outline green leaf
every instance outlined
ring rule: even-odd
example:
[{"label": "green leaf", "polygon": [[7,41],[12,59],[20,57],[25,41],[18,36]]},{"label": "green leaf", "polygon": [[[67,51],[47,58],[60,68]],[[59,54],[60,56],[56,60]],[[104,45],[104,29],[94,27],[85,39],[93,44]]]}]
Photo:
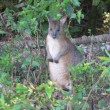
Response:
[{"label": "green leaf", "polygon": [[5,106],[5,99],[3,94],[1,94],[0,101],[1,104],[4,109]]},{"label": "green leaf", "polygon": [[65,7],[66,13],[68,16],[72,16],[71,15],[73,12],[73,7],[69,4],[68,3]]},{"label": "green leaf", "polygon": [[90,104],[86,103],[83,109],[83,110],[87,110],[89,107],[89,105]]},{"label": "green leaf", "polygon": [[82,92],[79,92],[77,95],[78,99],[82,99]]},{"label": "green leaf", "polygon": [[57,18],[61,18],[62,15],[59,13],[57,14]]},{"label": "green leaf", "polygon": [[54,90],[54,87],[53,86],[49,86],[47,83],[45,86],[45,91],[49,98],[51,98],[52,94]]},{"label": "green leaf", "polygon": [[4,31],[0,29],[0,34],[5,34],[5,31]]},{"label": "green leaf", "polygon": [[27,57],[25,61],[28,63],[32,62],[31,61],[31,57]]},{"label": "green leaf", "polygon": [[98,57],[100,60],[109,61],[110,61],[110,58],[109,57],[100,56]]},{"label": "green leaf", "polygon": [[77,0],[71,0],[72,3],[76,6],[80,6],[80,2]]},{"label": "green leaf", "polygon": [[82,107],[83,106],[76,103],[74,106],[75,108],[75,110],[81,110]]},{"label": "green leaf", "polygon": [[101,75],[102,79],[104,76],[109,76],[110,71],[110,67],[105,68],[102,72]]},{"label": "green leaf", "polygon": [[35,61],[33,61],[32,64],[33,68],[35,66],[40,66],[39,62]]},{"label": "green leaf", "polygon": [[56,107],[56,110],[61,110],[61,108],[60,107]]},{"label": "green leaf", "polygon": [[104,106],[105,108],[106,103],[107,102],[103,99],[98,102],[98,106],[101,110]]},{"label": "green leaf", "polygon": [[49,7],[50,12],[49,13],[52,17],[56,18],[56,15],[59,14],[58,11],[59,13],[58,9],[59,11],[58,3],[57,2],[53,2]]},{"label": "green leaf", "polygon": [[33,1],[34,0],[27,0],[30,5]]},{"label": "green leaf", "polygon": [[17,84],[17,86],[15,88],[16,92],[20,93],[21,92],[28,92],[29,90],[29,88],[28,88],[22,84]]},{"label": "green leaf", "polygon": [[70,18],[76,18],[76,14],[74,13],[73,12]]},{"label": "green leaf", "polygon": [[110,54],[106,49],[105,52],[106,53],[109,58],[110,56]]},{"label": "green leaf", "polygon": [[84,14],[83,15],[82,13],[81,18],[84,19]]},{"label": "green leaf", "polygon": [[77,17],[78,19],[77,20],[80,25],[80,23],[82,15],[82,10],[78,10],[80,11],[77,11]]},{"label": "green leaf", "polygon": [[41,91],[43,89],[44,89],[45,84],[43,84],[39,85],[37,88],[36,86],[36,90]]},{"label": "green leaf", "polygon": [[70,29],[70,31],[74,33],[75,32],[79,32],[80,30],[81,29],[77,26],[71,26]]},{"label": "green leaf", "polygon": [[102,0],[93,0],[92,3],[93,6],[97,6],[100,2]]},{"label": "green leaf", "polygon": [[13,110],[21,110],[21,105],[17,104],[15,105],[14,106]]},{"label": "green leaf", "polygon": [[24,68],[29,65],[32,59],[31,57],[27,57],[23,63],[21,67]]},{"label": "green leaf", "polygon": [[105,90],[108,92],[110,92],[110,88],[109,88]]}]

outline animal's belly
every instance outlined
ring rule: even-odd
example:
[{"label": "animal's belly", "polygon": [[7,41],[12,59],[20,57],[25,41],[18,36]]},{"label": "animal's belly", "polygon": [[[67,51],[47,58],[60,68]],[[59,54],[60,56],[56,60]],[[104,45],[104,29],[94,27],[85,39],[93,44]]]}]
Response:
[{"label": "animal's belly", "polygon": [[66,75],[63,74],[68,74],[68,69],[67,65],[64,65],[66,64],[62,62],[58,63],[55,63],[49,62],[49,65],[50,77],[52,81],[56,81],[61,78],[65,77]]},{"label": "animal's belly", "polygon": [[56,48],[58,47],[54,47],[49,49],[50,55],[51,55],[53,59],[58,55],[60,50],[58,49],[61,47]]},{"label": "animal's belly", "polygon": [[58,55],[61,49],[60,45],[57,39],[56,41],[55,39],[53,40],[52,38],[48,45],[49,50],[50,54],[51,55],[53,59]]}]

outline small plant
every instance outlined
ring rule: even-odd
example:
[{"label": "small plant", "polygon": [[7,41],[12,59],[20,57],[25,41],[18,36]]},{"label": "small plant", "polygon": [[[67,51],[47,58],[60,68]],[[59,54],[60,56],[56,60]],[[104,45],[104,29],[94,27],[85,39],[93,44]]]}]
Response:
[{"label": "small plant", "polygon": [[[95,106],[93,107],[98,107],[100,109],[105,108],[107,108],[105,107],[109,105],[109,101],[107,104],[107,100],[109,99],[102,98],[102,100],[97,96],[99,91],[100,91],[102,95],[103,94],[108,90],[109,92],[109,84],[108,84],[110,76],[109,74],[110,68],[109,66],[103,66],[106,64],[109,62],[110,62],[110,58],[108,57],[98,57],[102,60],[103,60],[101,64],[101,62],[99,63],[89,62],[91,63],[86,63],[84,62],[74,67],[70,67],[70,72],[72,73],[72,77],[71,78],[73,81],[74,92],[75,96],[73,97],[72,101],[74,108],[74,110],[80,110],[93,109],[90,107]],[[108,85],[108,88],[106,88],[106,85]],[[95,102],[93,101],[97,101],[97,103]],[[102,96],[103,98],[103,95]]]},{"label": "small plant", "polygon": [[[91,109],[91,104],[95,106],[93,107],[98,107],[98,109],[103,109],[107,107],[108,107],[109,103],[108,98],[104,98],[109,96],[108,95],[108,94],[110,91],[109,85],[110,86],[109,82],[110,74],[109,75],[110,67],[104,65],[110,62],[110,61],[109,57],[98,57],[103,61],[98,64],[96,63],[82,63],[74,67],[70,67],[70,72],[71,70],[72,75],[71,79],[73,80],[74,94],[73,96],[69,96],[68,93],[55,87],[53,82],[49,81],[46,82],[36,86],[37,85],[32,84],[31,82],[27,84],[17,83],[19,82],[14,82],[14,87],[12,86],[12,82],[9,74],[2,74],[0,78],[1,85],[0,90],[1,91],[0,98],[0,109],[7,110],[15,109],[16,110],[24,109],[29,110],[33,109],[32,110],[36,109],[40,110],[42,108],[54,110],[54,109],[59,110],[59,109],[63,110],[66,106],[67,103],[70,102],[74,109],[75,110],[82,110]],[[60,97],[59,98],[55,98],[53,94],[56,90],[60,92],[61,92]],[[99,93],[102,97],[103,98],[98,97]],[[10,87],[10,88],[8,87],[9,85]]]}]

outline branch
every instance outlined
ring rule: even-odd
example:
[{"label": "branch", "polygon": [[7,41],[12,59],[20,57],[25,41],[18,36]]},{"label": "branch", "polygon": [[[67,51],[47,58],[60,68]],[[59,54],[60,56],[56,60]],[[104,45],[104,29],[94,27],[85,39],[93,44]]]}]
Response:
[{"label": "branch", "polygon": [[110,34],[101,34],[103,35],[90,36],[83,36],[80,38],[71,39],[71,42],[76,45],[85,44],[91,43],[92,40],[92,43],[96,43],[101,42],[101,43],[110,42]]}]

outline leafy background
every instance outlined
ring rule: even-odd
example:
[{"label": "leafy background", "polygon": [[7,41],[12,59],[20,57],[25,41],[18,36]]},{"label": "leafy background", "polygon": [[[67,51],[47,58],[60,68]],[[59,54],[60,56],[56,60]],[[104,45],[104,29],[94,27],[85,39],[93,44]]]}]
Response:
[{"label": "leafy background", "polygon": [[70,104],[73,106],[73,110],[109,110],[110,106],[110,94],[109,96],[110,90],[110,65],[109,67],[110,61],[110,56],[109,51],[105,50],[96,58],[99,60],[91,60],[83,62],[78,65],[74,67],[70,67],[69,70],[72,74],[71,78],[73,82],[74,96],[71,96],[66,92],[62,90],[55,87],[53,82],[49,81],[46,57],[45,46],[45,37],[46,39],[48,25],[47,20],[47,14],[49,14],[56,19],[59,19],[62,15],[67,14],[68,18],[66,26],[68,27],[65,30],[69,38],[79,37],[85,34],[88,35],[95,35],[105,33],[110,27],[110,1],[108,0],[48,0],[9,0],[1,0],[0,3],[0,110],[59,110],[63,110],[66,108],[66,104]]}]

